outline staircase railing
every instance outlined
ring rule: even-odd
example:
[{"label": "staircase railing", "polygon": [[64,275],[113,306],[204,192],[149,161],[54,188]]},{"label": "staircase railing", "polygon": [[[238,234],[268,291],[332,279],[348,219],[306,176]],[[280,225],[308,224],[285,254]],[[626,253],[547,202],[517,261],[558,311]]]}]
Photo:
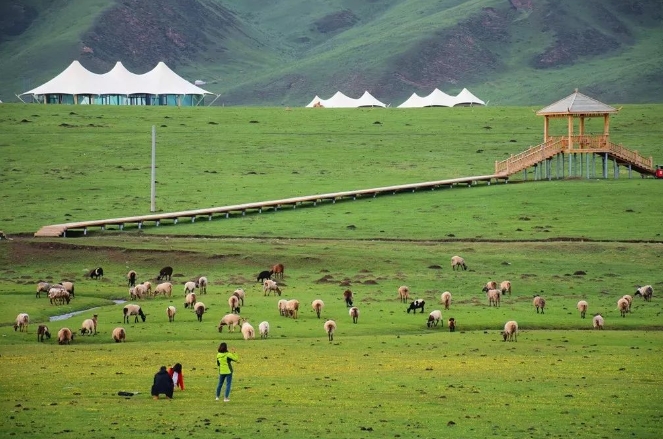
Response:
[{"label": "staircase railing", "polygon": [[542,144],[528,148],[527,150],[512,156],[502,161],[495,161],[495,174],[503,174],[510,175],[534,165],[561,152],[564,144],[560,138],[554,138]]}]

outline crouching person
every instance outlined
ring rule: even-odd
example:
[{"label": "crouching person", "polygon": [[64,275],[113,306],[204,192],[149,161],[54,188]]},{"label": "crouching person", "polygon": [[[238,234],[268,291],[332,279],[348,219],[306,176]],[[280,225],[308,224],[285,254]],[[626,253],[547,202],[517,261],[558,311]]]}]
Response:
[{"label": "crouching person", "polygon": [[172,379],[165,366],[161,366],[160,370],[156,373],[154,377],[154,381],[151,390],[151,394],[155,400],[159,399],[159,394],[165,394],[167,399],[171,399],[173,395],[174,388],[174,384]]}]

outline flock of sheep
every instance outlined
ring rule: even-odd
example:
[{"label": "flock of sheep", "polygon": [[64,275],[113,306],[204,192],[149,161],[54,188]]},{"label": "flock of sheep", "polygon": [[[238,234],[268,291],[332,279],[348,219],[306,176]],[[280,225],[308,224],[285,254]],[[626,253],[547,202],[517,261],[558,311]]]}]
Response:
[{"label": "flock of sheep", "polygon": [[[151,281],[136,284],[137,274],[133,269],[127,275],[130,299],[134,300],[158,296],[171,297],[173,290],[172,278],[173,268],[168,266],[161,269],[156,281],[160,281],[153,290]],[[238,326],[245,340],[254,339],[256,335],[253,326],[244,318],[240,317],[240,311],[245,302],[246,292],[239,287],[228,297],[229,313],[223,316],[217,327],[219,333],[227,326],[232,333]],[[198,295],[207,294],[208,279],[204,276],[200,276],[184,284],[185,308],[191,308],[201,323],[207,308],[204,303],[198,300]],[[41,297],[41,293],[47,293],[51,304],[55,305],[67,303],[74,297],[74,283],[68,282],[52,285],[40,281],[37,286],[36,297]],[[271,277],[282,279],[284,274],[284,265],[276,264],[271,270],[261,272],[256,279],[263,284],[263,296],[276,295],[281,296],[282,292],[278,282]],[[499,307],[502,295],[511,295],[512,286],[510,281],[506,280],[498,284],[494,281],[488,281],[481,290],[486,294],[489,306]],[[421,299],[411,300],[410,287],[403,285],[398,288],[398,300],[403,303],[410,302],[407,311],[424,313],[425,301]],[[288,318],[297,319],[301,303],[296,299],[280,299],[277,304],[279,315]],[[140,305],[128,304],[123,307],[123,323],[129,324],[132,315],[136,324],[141,318],[144,323],[147,318]],[[358,324],[360,309],[353,305],[354,296],[351,290],[344,290],[343,297],[353,324]],[[504,341],[517,341],[518,323],[512,320],[506,323],[501,333]],[[80,329],[81,335],[97,335],[97,314],[91,319],[84,320]],[[617,301],[617,307],[623,318],[630,312],[633,298],[629,295],[625,295]],[[59,344],[69,344],[74,338],[74,333],[69,327],[58,330],[57,339]],[[437,309],[430,312],[426,321],[427,328],[437,327],[442,319],[442,311]],[[16,318],[14,329],[27,332],[29,321],[28,313],[20,313]],[[653,289],[650,284],[637,289],[634,295],[643,297],[645,301],[651,301]],[[326,319],[322,327],[332,342],[337,325],[334,320]],[[467,264],[461,256],[452,256],[451,261],[452,270],[467,270]],[[116,342],[126,341],[126,329],[117,326],[112,332],[112,339]],[[543,297],[536,295],[532,301],[537,313],[545,313],[546,302]],[[322,299],[314,299],[310,305],[319,320],[325,304]],[[440,295],[440,302],[446,311],[450,309],[452,298],[451,292],[445,291]],[[37,331],[38,342],[51,337],[50,331],[46,325],[40,324]],[[257,328],[262,339],[269,337],[269,323],[263,320]],[[581,318],[585,318],[589,306],[587,300],[581,300],[576,304]],[[593,316],[592,324],[595,329],[604,329],[604,317],[598,313]],[[165,309],[169,322],[174,322],[177,309],[171,305]],[[99,267],[88,273],[90,278],[97,279],[103,276],[103,269]],[[456,320],[452,317],[447,320],[449,331],[453,332],[456,328]]]}]

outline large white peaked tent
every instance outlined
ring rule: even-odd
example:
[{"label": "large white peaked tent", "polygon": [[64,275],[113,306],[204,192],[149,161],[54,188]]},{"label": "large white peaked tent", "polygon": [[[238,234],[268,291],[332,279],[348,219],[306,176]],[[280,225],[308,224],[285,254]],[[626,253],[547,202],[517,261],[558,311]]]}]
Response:
[{"label": "large white peaked tent", "polygon": [[465,88],[455,97],[455,102],[456,100],[455,106],[461,106],[482,105],[486,105],[484,101],[478,98]]},{"label": "large white peaked tent", "polygon": [[316,106],[321,106],[327,108],[347,108],[370,107],[386,107],[386,105],[374,97],[367,91],[358,99],[350,98],[338,90],[332,97],[326,100],[320,98],[316,94],[315,98],[305,106],[309,108]]},{"label": "large white peaked tent", "polygon": [[422,97],[414,93],[404,102],[397,108],[412,108],[435,107],[449,107],[475,105],[486,105],[483,101],[479,99],[465,88],[456,96],[449,95],[436,88],[429,95]]},{"label": "large white peaked tent", "polygon": [[159,62],[155,68],[144,74],[135,74],[126,69],[120,61],[109,72],[102,74],[96,74],[89,71],[77,61],[73,61],[64,71],[51,80],[40,86],[21,95],[33,95],[45,103],[102,104],[167,105],[198,105],[204,102],[204,96],[212,94],[182,78],[173,71],[163,62]]}]

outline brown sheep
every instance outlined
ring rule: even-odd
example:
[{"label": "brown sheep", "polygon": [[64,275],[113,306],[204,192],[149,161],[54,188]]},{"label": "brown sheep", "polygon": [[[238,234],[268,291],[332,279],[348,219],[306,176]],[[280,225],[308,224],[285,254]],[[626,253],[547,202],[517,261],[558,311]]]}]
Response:
[{"label": "brown sheep", "polygon": [[494,281],[490,281],[486,283],[482,289],[483,292],[488,292],[489,290],[493,290],[497,289],[497,283]]},{"label": "brown sheep", "polygon": [[66,328],[61,328],[58,332],[58,343],[61,345],[67,344],[68,345],[74,338],[74,334],[70,329],[65,327]]},{"label": "brown sheep", "polygon": [[541,313],[543,315],[546,302],[545,299],[539,296],[534,296],[533,300],[533,304],[536,308],[537,313],[538,315],[540,309]]},{"label": "brown sheep", "polygon": [[398,295],[401,302],[402,303],[406,303],[409,301],[410,297],[410,291],[408,287],[403,285],[399,287],[398,291]]},{"label": "brown sheep", "polygon": [[112,339],[117,343],[126,341],[126,333],[125,329],[121,327],[116,327],[112,332]]},{"label": "brown sheep", "polygon": [[451,259],[451,264],[452,270],[456,270],[457,267],[460,271],[460,269],[467,270],[467,266],[465,262],[464,258],[463,258],[459,256],[453,256]]},{"label": "brown sheep", "polygon": [[509,293],[507,294],[511,295],[511,291],[512,287],[511,286],[511,282],[507,280],[500,282],[500,289],[503,295]]}]

